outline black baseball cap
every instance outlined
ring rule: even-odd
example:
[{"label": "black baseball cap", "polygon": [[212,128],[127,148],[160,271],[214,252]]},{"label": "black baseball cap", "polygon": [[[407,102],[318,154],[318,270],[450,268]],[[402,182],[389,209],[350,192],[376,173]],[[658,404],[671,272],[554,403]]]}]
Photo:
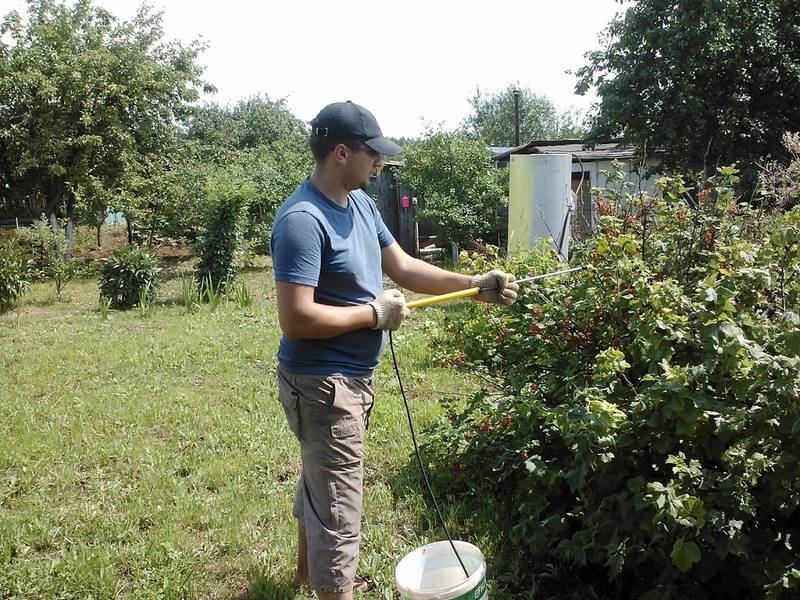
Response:
[{"label": "black baseball cap", "polygon": [[332,103],[323,108],[315,118],[311,121],[312,135],[326,137],[335,137],[343,139],[358,139],[377,152],[389,156],[393,156],[401,152],[402,148],[397,144],[384,137],[373,114],[365,108],[348,100],[349,101]]}]

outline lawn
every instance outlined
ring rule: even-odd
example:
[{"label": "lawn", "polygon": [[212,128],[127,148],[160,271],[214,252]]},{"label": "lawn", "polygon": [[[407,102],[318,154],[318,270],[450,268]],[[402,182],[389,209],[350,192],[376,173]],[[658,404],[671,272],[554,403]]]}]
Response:
[{"label": "lawn", "polygon": [[[180,274],[190,268],[185,261],[168,268],[150,316],[112,311],[106,320],[99,311],[97,281],[70,282],[63,302],[55,303],[52,283],[36,283],[16,310],[0,317],[0,598],[205,598],[248,599],[309,598],[290,587],[296,543],[296,526],[289,512],[299,469],[299,447],[286,426],[277,398],[273,373],[279,336],[271,271],[268,264],[246,270],[241,277],[255,297],[253,306],[245,309],[233,302],[191,313],[180,303]],[[416,546],[442,538],[415,466],[399,389],[387,353],[376,375],[378,397],[367,440],[365,504],[360,572],[374,583],[364,598],[393,598],[393,569],[401,557]],[[438,308],[415,312],[395,340],[418,429],[441,413],[440,398],[467,396],[475,384],[461,372],[435,366],[425,331],[435,323]],[[500,541],[487,521],[457,499],[441,494],[452,535],[474,542],[489,556],[490,575],[497,570],[491,551]],[[499,581],[491,580],[492,598],[503,597]]]}]

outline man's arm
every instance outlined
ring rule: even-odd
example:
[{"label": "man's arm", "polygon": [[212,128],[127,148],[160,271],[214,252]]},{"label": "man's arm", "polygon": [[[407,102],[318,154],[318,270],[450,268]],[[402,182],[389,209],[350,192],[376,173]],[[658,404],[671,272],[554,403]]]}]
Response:
[{"label": "man's arm", "polygon": [[287,338],[322,339],[328,338],[351,331],[364,328],[373,328],[376,324],[376,315],[372,306],[367,304],[358,306],[346,307],[330,306],[314,302],[314,287],[278,281],[276,285],[278,312],[280,327]]},{"label": "man's arm", "polygon": [[395,242],[382,249],[382,268],[384,273],[400,286],[418,293],[437,295],[465,289],[471,287],[471,280],[469,276],[456,273],[445,270],[410,256]]}]

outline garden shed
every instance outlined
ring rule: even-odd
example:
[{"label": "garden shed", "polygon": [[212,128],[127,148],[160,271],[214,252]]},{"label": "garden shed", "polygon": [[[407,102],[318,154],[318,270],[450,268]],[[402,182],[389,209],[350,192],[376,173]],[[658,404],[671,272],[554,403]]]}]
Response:
[{"label": "garden shed", "polygon": [[584,140],[571,139],[569,140],[534,140],[516,147],[495,147],[491,158],[499,168],[508,168],[511,154],[572,154],[572,189],[577,198],[577,203],[573,225],[573,234],[579,237],[590,229],[593,221],[590,193],[591,187],[604,187],[607,182],[601,171],[610,171],[615,160],[623,163],[627,181],[633,183],[633,191],[646,191],[652,194],[655,190],[655,181],[660,175],[652,174],[658,163],[657,157],[650,155],[645,157],[644,161],[638,156],[633,146],[625,144],[620,138],[597,144],[592,149],[584,149]]}]

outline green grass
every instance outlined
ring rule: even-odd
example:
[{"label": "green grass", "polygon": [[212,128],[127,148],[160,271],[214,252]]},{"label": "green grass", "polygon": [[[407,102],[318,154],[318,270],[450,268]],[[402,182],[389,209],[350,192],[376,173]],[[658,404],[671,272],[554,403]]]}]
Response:
[{"label": "green grass", "polygon": [[[298,445],[286,426],[277,398],[273,371],[279,334],[271,272],[267,266],[248,270],[241,276],[253,296],[249,308],[233,300],[212,311],[206,304],[191,312],[182,304],[180,278],[187,264],[171,267],[146,318],[138,310],[100,312],[97,281],[70,282],[62,303],[55,303],[53,284],[35,284],[16,310],[0,317],[0,598],[204,598],[249,599],[308,598],[290,587],[296,547],[296,526],[289,513],[300,466]],[[366,444],[365,504],[360,572],[376,584],[363,598],[392,598],[394,566],[404,554],[421,544],[443,538],[420,483],[397,385],[388,353],[376,374],[377,399]],[[447,394],[467,394],[473,385],[462,373],[435,367],[425,334],[425,322],[436,314],[432,311],[413,315],[395,339],[418,430],[442,412],[437,401]],[[500,541],[484,515],[476,515],[457,499],[441,495],[452,534],[478,544],[488,556]],[[491,582],[492,598],[502,597],[499,583]]]}]

